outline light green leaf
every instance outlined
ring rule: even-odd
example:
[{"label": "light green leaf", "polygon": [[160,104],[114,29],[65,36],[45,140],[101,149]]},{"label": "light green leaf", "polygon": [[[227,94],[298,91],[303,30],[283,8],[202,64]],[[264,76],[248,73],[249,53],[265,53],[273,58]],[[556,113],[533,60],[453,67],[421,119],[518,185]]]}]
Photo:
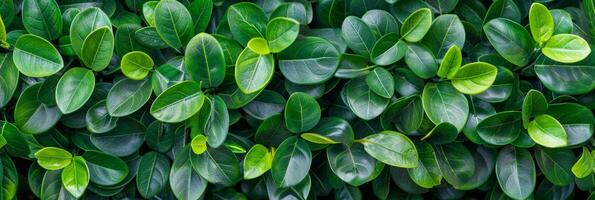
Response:
[{"label": "light green leaf", "polygon": [[578,178],[584,178],[588,176],[593,174],[594,161],[590,152],[586,147],[582,147],[582,153],[580,157],[574,164],[571,169],[573,174]]},{"label": "light green leaf", "polygon": [[552,15],[546,6],[542,4],[538,3],[533,3],[530,8],[529,13],[529,22],[531,33],[535,41],[539,43],[540,47],[544,42],[548,41],[554,32],[554,20]]},{"label": "light green leaf", "polygon": [[487,90],[494,82],[496,78],[498,72],[497,68],[493,65],[488,63],[482,62],[473,62],[465,65],[458,69],[454,76],[450,78],[452,84],[456,89],[462,93],[467,94],[478,94],[483,92]]},{"label": "light green leaf", "polygon": [[580,61],[586,58],[591,52],[588,42],[579,36],[571,34],[559,34],[553,36],[547,41],[542,49],[542,53],[551,59],[559,62],[566,63],[572,63]]},{"label": "light green leaf", "polygon": [[153,60],[150,56],[145,53],[141,51],[132,51],[125,54],[122,58],[120,65],[123,74],[127,77],[134,80],[141,80],[145,78],[153,68],[154,64]]},{"label": "light green leaf", "polygon": [[58,170],[63,168],[67,166],[71,163],[73,157],[71,153],[63,149],[54,147],[45,147],[35,153],[35,158],[37,159],[37,163],[42,167],[48,170]]},{"label": "light green leaf", "polygon": [[528,133],[532,140],[541,145],[550,148],[565,147],[568,143],[568,137],[566,132],[562,125],[556,119],[551,116],[546,114],[542,114],[535,117],[535,119],[529,123],[528,128]]},{"label": "light green leaf", "polygon": [[87,166],[86,162],[84,158],[79,156],[75,156],[70,164],[62,170],[61,176],[61,180],[64,187],[71,194],[79,199],[83,195],[88,185],[90,180],[89,175],[89,170]]},{"label": "light green leaf", "polygon": [[268,151],[266,147],[260,144],[256,144],[247,153],[243,163],[244,175],[243,174],[245,180],[257,178],[262,175],[268,171],[272,166],[272,153]]}]

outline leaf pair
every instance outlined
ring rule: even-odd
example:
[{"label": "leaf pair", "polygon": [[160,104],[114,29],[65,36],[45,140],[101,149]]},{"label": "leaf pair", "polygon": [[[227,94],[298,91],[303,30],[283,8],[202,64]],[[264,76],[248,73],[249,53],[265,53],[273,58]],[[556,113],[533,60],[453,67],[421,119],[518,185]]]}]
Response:
[{"label": "leaf pair", "polygon": [[447,51],[438,69],[437,75],[442,78],[450,79],[453,86],[459,91],[465,94],[478,94],[483,92],[490,88],[496,79],[498,70],[494,65],[484,62],[477,62],[466,64],[461,67],[462,57],[460,49],[456,45],[452,45]]},{"label": "leaf pair", "polygon": [[556,61],[566,63],[572,63],[580,61],[586,58],[590,54],[591,50],[588,43],[584,39],[579,36],[571,34],[553,34],[555,29],[553,17],[547,7],[539,3],[532,3],[529,13],[529,23],[533,37],[542,49],[542,53],[548,57]]},{"label": "leaf pair", "polygon": [[266,55],[272,53],[278,53],[289,47],[293,43],[297,37],[299,33],[299,22],[298,22],[291,18],[282,17],[278,17],[269,21],[266,28],[266,39],[261,37],[257,37],[253,38],[248,41],[247,46],[249,48],[253,51],[261,55]]},{"label": "leaf pair", "polygon": [[82,196],[86,189],[89,183],[89,170],[87,163],[83,157],[77,156],[73,157],[70,153],[62,149],[53,147],[46,147],[36,152],[35,157],[40,166],[48,170],[61,170],[61,181],[65,189],[72,195],[77,198]]}]

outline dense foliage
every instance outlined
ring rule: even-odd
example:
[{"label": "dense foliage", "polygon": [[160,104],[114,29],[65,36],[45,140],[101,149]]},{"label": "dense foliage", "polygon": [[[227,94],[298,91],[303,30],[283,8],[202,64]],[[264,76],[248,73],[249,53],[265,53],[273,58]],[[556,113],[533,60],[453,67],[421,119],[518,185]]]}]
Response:
[{"label": "dense foliage", "polygon": [[569,1],[535,0],[312,0],[257,0],[253,2],[238,2],[231,0],[1,0],[0,8],[0,199],[233,199],[455,199],[468,197],[491,199],[586,199],[595,188],[595,143],[593,139],[595,99],[595,0]]}]

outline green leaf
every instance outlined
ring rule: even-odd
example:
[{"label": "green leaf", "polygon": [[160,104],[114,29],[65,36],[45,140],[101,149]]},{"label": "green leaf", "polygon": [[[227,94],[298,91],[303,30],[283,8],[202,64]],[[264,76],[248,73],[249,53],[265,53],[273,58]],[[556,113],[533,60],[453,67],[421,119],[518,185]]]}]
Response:
[{"label": "green leaf", "polygon": [[135,40],[139,42],[142,45],[155,49],[160,49],[167,48],[168,44],[161,38],[155,27],[145,27],[138,29],[134,34]]},{"label": "green leaf", "polygon": [[398,130],[406,134],[411,134],[415,133],[422,124],[425,115],[422,104],[421,97],[418,95],[411,95],[413,96],[403,97],[398,99],[394,103],[390,104],[380,117],[380,122],[383,128],[390,129],[394,126]]},{"label": "green leaf", "polygon": [[528,31],[518,23],[508,19],[501,18],[497,18],[486,23],[483,28],[486,35],[491,44],[500,55],[512,64],[522,67],[528,64],[534,49],[534,43]]},{"label": "green leaf", "polygon": [[453,125],[449,123],[446,122],[438,124],[436,126],[432,128],[430,132],[428,132],[425,136],[421,138],[421,140],[426,141],[433,144],[445,144],[453,142],[457,137],[459,132],[454,125]]},{"label": "green leaf", "polygon": [[281,17],[276,18],[272,19],[268,22],[266,29],[266,39],[268,40],[268,44],[270,51],[274,53],[278,53],[282,51],[291,45],[296,39],[299,33],[299,22],[291,18]]},{"label": "green leaf", "polygon": [[442,176],[435,152],[431,145],[425,142],[418,142],[420,143],[415,143],[415,145],[419,155],[419,159],[418,164],[415,168],[408,168],[407,171],[411,180],[421,187],[426,188],[431,188],[435,186],[440,185],[440,181],[442,180]]},{"label": "green leaf", "polygon": [[339,65],[339,53],[330,41],[317,37],[305,37],[303,38],[299,38],[289,47],[279,54],[279,68],[284,77],[288,79],[290,82],[302,85],[320,84],[332,78]]},{"label": "green leaf", "polygon": [[3,22],[1,15],[0,17],[0,47],[7,48],[11,47],[10,46],[10,45],[7,41],[6,24],[5,26],[4,20]]},{"label": "green leaf", "polygon": [[261,90],[268,85],[273,76],[274,72],[275,64],[274,59],[272,55],[260,55],[254,52],[248,48],[245,48],[239,56],[235,68],[235,80],[239,88],[243,93],[247,94],[251,94]]},{"label": "green leaf", "polygon": [[361,78],[353,79],[347,82],[343,90],[346,100],[344,101],[349,107],[354,114],[358,117],[365,120],[369,120],[381,115],[388,105],[390,99],[385,98],[374,93],[371,89],[366,82],[362,76]]},{"label": "green leaf", "polygon": [[439,16],[433,21],[431,26],[428,32],[431,33],[424,37],[423,42],[432,52],[437,58],[443,58],[448,50],[453,46],[463,47],[465,43],[466,36],[465,31],[463,24],[457,15],[449,14],[444,14]]},{"label": "green leaf", "polygon": [[555,34],[568,33],[572,33],[574,28],[573,25],[572,20],[572,16],[567,11],[560,9],[554,9],[549,11],[553,17],[554,25],[554,36]]},{"label": "green leaf", "polygon": [[42,167],[48,170],[58,170],[63,168],[67,166],[71,163],[72,159],[72,154],[65,150],[60,148],[52,147],[45,147],[35,153],[35,158],[37,159],[37,163]]},{"label": "green leaf", "polygon": [[145,127],[137,121],[131,118],[123,118],[119,120],[118,119],[118,123],[114,129],[108,132],[101,134],[92,134],[90,138],[90,142],[97,148],[102,151],[108,153],[121,157],[130,155],[140,148],[144,141],[144,137]]},{"label": "green leaf", "polygon": [[197,0],[196,1],[192,1],[188,7],[187,7],[194,21],[194,28],[195,32],[204,32],[208,25],[209,21],[210,21],[213,10],[213,0]]},{"label": "green leaf", "polygon": [[136,185],[140,194],[145,198],[150,198],[156,195],[164,189],[167,185],[169,177],[170,171],[170,163],[169,159],[165,156],[156,152],[150,152],[143,155],[140,160],[138,173],[136,177]]},{"label": "green leaf", "polygon": [[150,56],[145,53],[141,51],[132,51],[125,54],[122,58],[120,65],[123,74],[127,77],[134,80],[141,80],[145,78],[153,68],[154,64],[153,60]]},{"label": "green leaf", "polygon": [[299,24],[304,25],[306,25],[313,19],[309,18],[308,14],[306,10],[306,5],[300,2],[284,2],[286,3],[282,3],[275,8],[272,12],[270,16],[271,20],[272,19],[279,17],[284,17],[291,18],[299,22]]},{"label": "green leaf", "polygon": [[406,136],[398,132],[385,130],[379,133],[370,135],[360,140],[363,145],[366,152],[376,159],[382,162],[392,166],[404,168],[415,168],[418,164],[419,158],[417,150],[411,140]]},{"label": "green leaf", "polygon": [[258,37],[265,38],[265,31],[267,24],[268,19],[263,10],[258,6],[252,3],[248,2],[243,2],[234,4],[228,8],[227,16],[227,20],[229,24],[229,27],[234,38],[241,44],[245,46],[251,38]]},{"label": "green leaf", "polygon": [[180,149],[175,158],[172,165],[169,176],[169,183],[171,190],[175,197],[180,199],[197,200],[202,196],[206,189],[208,182],[197,173],[193,168],[193,164],[191,158],[194,156],[188,144]]},{"label": "green leaf", "polygon": [[187,77],[187,73],[184,69],[183,58],[181,57],[174,57],[167,62],[156,68],[151,75],[151,81],[153,90],[156,95],[160,95],[163,91],[172,86],[183,81]]},{"label": "green leaf", "polygon": [[13,62],[12,58],[12,54],[0,54],[0,108],[1,108],[7,105],[15,93],[19,82],[19,72]]},{"label": "green leaf", "polygon": [[107,101],[103,100],[98,102],[94,105],[89,108],[86,113],[85,118],[86,125],[88,130],[93,133],[104,133],[114,129],[116,126],[118,119],[117,117],[113,117],[109,115],[107,108],[106,102]]},{"label": "green leaf", "polygon": [[369,26],[378,38],[386,35],[392,33],[399,33],[399,25],[397,21],[392,14],[384,10],[378,9],[372,9],[374,10],[369,10],[361,17],[364,22]]},{"label": "green leaf", "polygon": [[545,176],[547,180],[555,185],[561,186],[565,186],[570,184],[574,181],[574,177],[571,171],[571,168],[575,160],[577,160],[576,157],[572,151],[567,149],[564,150],[560,149],[558,150],[541,148],[537,148],[535,152],[535,158],[538,166]]},{"label": "green leaf", "polygon": [[110,115],[116,117],[120,117],[132,114],[143,106],[149,99],[151,95],[151,86],[150,81],[146,79],[139,81],[128,79],[123,79],[114,84],[114,85],[110,90],[107,96],[107,100],[106,102],[108,111]]},{"label": "green leaf", "polygon": [[249,179],[253,179],[259,177],[268,171],[272,166],[272,162],[273,156],[271,152],[264,146],[260,144],[256,144],[249,150],[243,162],[244,176],[243,174],[244,179],[248,180]]},{"label": "green leaf", "polygon": [[345,144],[349,146],[353,143],[354,137],[354,132],[350,124],[345,120],[341,118],[337,117],[328,117],[326,118],[322,118],[318,124],[308,132],[312,133],[305,133],[301,134],[302,138],[311,142],[321,144],[332,144],[341,143]]},{"label": "green leaf", "polygon": [[23,7],[22,12],[23,25],[28,32],[39,36],[44,38],[48,40],[52,40],[57,39],[60,35],[62,31],[62,27],[63,23],[62,18],[62,14],[55,0],[25,0],[21,3]]},{"label": "green leaf", "polygon": [[151,26],[155,26],[155,8],[159,1],[148,1],[142,4],[142,12],[144,19],[150,27]]},{"label": "green leaf", "polygon": [[519,199],[524,199],[530,196],[533,192],[536,182],[536,171],[532,156],[527,150],[513,147],[512,146],[508,146],[500,150],[496,164],[496,176],[499,184],[505,194],[512,198]]},{"label": "green leaf", "polygon": [[265,183],[266,189],[269,199],[273,200],[290,199],[307,199],[308,196],[312,187],[312,180],[310,175],[307,175],[303,180],[294,186],[288,187],[281,187],[276,184],[271,176],[267,176],[264,181]]},{"label": "green leaf", "polygon": [[87,166],[86,162],[84,158],[79,156],[75,156],[72,160],[71,164],[66,167],[62,171],[61,176],[61,180],[64,187],[71,194],[75,197],[80,198],[86,190],[89,183],[89,170]]},{"label": "green leaf", "polygon": [[78,13],[74,19],[72,20],[69,33],[72,47],[77,56],[81,56],[84,40],[94,31],[102,27],[109,27],[111,30],[111,23],[109,18],[100,8],[94,7],[90,7],[85,9]]},{"label": "green leaf", "polygon": [[18,184],[19,179],[18,174],[16,167],[14,163],[10,158],[9,156],[3,154],[2,159],[2,169],[3,173],[2,184],[2,192],[1,197],[5,199],[11,199],[15,198],[17,194]]},{"label": "green leaf", "polygon": [[95,87],[95,77],[92,71],[87,69],[77,67],[69,69],[60,79],[56,86],[55,93],[56,103],[61,112],[65,114],[71,113],[81,108],[88,101],[92,94]]},{"label": "green leaf", "polygon": [[454,76],[450,78],[453,86],[462,93],[467,94],[477,94],[481,93],[485,91],[490,87],[491,87],[495,80],[496,79],[498,70],[494,65],[488,63],[482,62],[474,62],[465,65],[458,69]]},{"label": "green leaf", "polygon": [[84,41],[82,45],[81,53],[80,57],[84,64],[95,71],[101,71],[107,67],[110,63],[112,58],[114,46],[114,37],[110,27],[101,27],[88,34]]},{"label": "green leaf", "polygon": [[560,122],[564,128],[568,137],[568,145],[576,145],[581,144],[585,142],[591,138],[593,134],[593,127],[595,123],[595,118],[592,112],[587,108],[581,105],[573,103],[561,103],[559,104],[551,104],[548,108],[547,114],[552,116]]},{"label": "green leaf", "polygon": [[348,14],[349,6],[350,2],[342,0],[321,0],[318,6],[317,13],[319,13],[319,19],[322,23],[331,27],[336,27],[340,26],[344,19]]},{"label": "green leaf", "polygon": [[194,33],[194,25],[192,20],[192,16],[183,4],[177,1],[173,0],[162,0],[156,5],[155,10],[155,25],[157,32],[163,41],[169,46],[175,49],[179,49],[184,47],[192,37]]},{"label": "green leaf", "polygon": [[433,18],[431,10],[427,8],[421,8],[412,13],[404,20],[402,25],[400,31],[401,36],[408,42],[414,43],[420,41],[424,37],[431,27],[432,23],[432,18]]},{"label": "green leaf", "polygon": [[509,19],[515,22],[520,23],[522,16],[521,17],[521,12],[519,7],[515,2],[514,0],[496,0],[498,1],[494,1],[487,11],[484,18],[483,23],[486,23],[493,19],[498,18],[502,18]]},{"label": "green leaf", "polygon": [[363,21],[361,19],[354,16],[349,16],[342,22],[342,36],[346,43],[348,47],[356,53],[363,56],[368,57],[370,56],[373,47],[376,40],[375,36],[369,26]]},{"label": "green leaf", "polygon": [[529,15],[529,22],[531,33],[534,39],[538,44],[542,44],[550,39],[554,32],[554,19],[547,7],[542,4],[538,3],[533,3],[530,8]]},{"label": "green leaf", "polygon": [[200,155],[193,155],[192,160],[193,169],[197,171],[200,175],[210,183],[214,183],[226,185],[233,185],[241,179],[240,163],[234,153],[224,146],[216,148],[208,148],[205,152]]},{"label": "green leaf", "polygon": [[97,151],[87,151],[81,156],[87,161],[87,165],[89,169],[90,180],[92,183],[104,186],[114,185],[119,183],[125,179],[129,172],[129,169],[125,162],[121,159],[112,155],[104,153]]},{"label": "green leaf", "polygon": [[51,43],[44,39],[35,35],[30,34],[26,34],[19,37],[14,47],[14,51],[12,57],[14,63],[18,70],[25,75],[31,77],[45,77],[56,73],[64,67],[64,63],[58,51]]},{"label": "green leaf", "polygon": [[551,116],[546,114],[542,114],[535,117],[535,119],[529,123],[528,127],[528,131],[529,135],[533,141],[543,146],[551,148],[563,147],[568,144],[568,137],[566,132],[561,124],[556,119]]},{"label": "green leaf", "polygon": [[489,144],[496,145],[503,145],[510,144],[518,138],[521,133],[522,128],[521,127],[521,112],[515,111],[506,111],[493,114],[480,121],[477,125],[477,133],[482,140]]},{"label": "green leaf", "polygon": [[593,174],[594,161],[590,152],[586,147],[582,147],[582,153],[580,157],[573,165],[571,169],[572,173],[578,178],[583,178],[588,177],[588,176]]},{"label": "green leaf", "polygon": [[318,103],[315,99],[308,95],[304,93],[300,92],[292,93],[285,106],[285,123],[288,130],[294,133],[299,133],[307,131],[313,128],[320,121],[321,115],[320,107]]},{"label": "green leaf", "polygon": [[438,69],[438,65],[435,58],[433,54],[425,45],[421,44],[407,44],[407,51],[405,55],[405,62],[414,74],[418,76],[423,79],[428,79],[435,76]]},{"label": "green leaf", "polygon": [[211,105],[211,114],[208,122],[205,128],[205,134],[206,134],[209,146],[216,148],[220,146],[220,145],[224,143],[227,136],[230,123],[229,115],[227,107],[225,103],[221,97],[217,96],[212,98]]},{"label": "green leaf", "polygon": [[570,34],[558,34],[553,36],[547,41],[542,49],[542,53],[549,58],[558,62],[567,63],[572,63],[580,61],[584,59],[591,53],[591,49],[588,42],[581,37],[576,35]]},{"label": "green leaf", "polygon": [[527,128],[530,122],[530,118],[533,117],[546,113],[549,104],[546,99],[544,95],[540,92],[536,90],[532,90],[528,91],[523,101],[522,109],[522,113],[523,127]]},{"label": "green leaf", "polygon": [[370,89],[371,90],[378,95],[383,97],[386,98],[391,98],[393,95],[395,90],[394,89],[394,81],[393,77],[390,73],[390,72],[383,68],[379,67],[377,67],[370,73],[366,76],[366,82]]},{"label": "green leaf", "polygon": [[224,52],[220,44],[215,37],[205,33],[200,33],[191,39],[185,51],[184,65],[190,77],[195,81],[200,83],[203,88],[217,87],[222,83],[225,77],[225,63]]},{"label": "green leaf", "polygon": [[373,47],[370,55],[372,60],[375,64],[382,65],[390,65],[396,62],[404,57],[407,50],[407,45],[404,41],[400,40],[399,36],[395,33],[388,33],[377,40]]},{"label": "green leaf", "polygon": [[279,146],[273,157],[271,170],[272,178],[277,186],[286,187],[296,186],[306,178],[312,162],[312,153],[307,143],[293,136],[286,139]]},{"label": "green leaf", "polygon": [[438,145],[434,146],[435,151],[438,164],[444,178],[446,182],[454,186],[460,186],[470,181],[472,177],[473,177],[477,170],[475,165],[475,161],[471,153],[468,148],[461,143],[454,142],[449,144],[442,145]]},{"label": "green leaf", "polygon": [[37,99],[38,93],[41,88],[41,82],[30,86],[24,89],[15,105],[14,112],[15,125],[22,131],[25,133],[36,134],[45,132],[52,128],[58,121],[62,115],[58,107],[44,104]]},{"label": "green leaf", "polygon": [[265,120],[270,117],[277,114],[281,113],[284,109],[286,101],[282,95],[274,91],[268,90],[263,90],[255,99],[242,108],[242,110],[252,117],[261,120]]},{"label": "green leaf", "polygon": [[462,59],[462,54],[460,48],[456,45],[452,45],[446,52],[440,64],[437,72],[437,76],[444,78],[452,79],[456,74],[460,68],[461,67]]},{"label": "green leaf", "polygon": [[58,199],[75,200],[76,198],[67,191],[63,186],[60,176],[61,174],[59,170],[53,171],[46,171],[42,178],[41,188],[40,195],[40,199]]},{"label": "green leaf", "polygon": [[359,186],[369,181],[375,170],[376,161],[374,158],[367,154],[362,145],[358,144],[354,144],[353,146],[339,145],[333,145],[328,148],[326,152],[330,167],[337,176],[347,183],[354,186]]},{"label": "green leaf", "polygon": [[183,121],[191,117],[199,111],[203,104],[204,100],[204,96],[200,89],[200,85],[193,81],[184,81],[169,88],[159,95],[152,104],[150,110],[151,115],[157,119],[165,122],[174,123]]},{"label": "green leaf", "polygon": [[422,105],[428,117],[435,125],[443,122],[447,122],[455,126],[460,131],[462,130],[467,120],[469,113],[469,107],[468,102],[464,95],[461,94],[453,87],[449,84],[445,82],[439,83],[429,83],[425,85],[422,96]]},{"label": "green leaf", "polygon": [[7,142],[4,148],[8,152],[12,155],[25,157],[29,155],[31,150],[29,146],[28,142],[22,132],[20,132],[16,126],[8,122],[4,121],[0,121],[0,134]]},{"label": "green leaf", "polygon": [[135,51],[141,51],[145,52],[148,51],[146,47],[141,44],[136,40],[135,35],[136,31],[140,30],[142,26],[135,24],[125,24],[118,27],[115,34],[115,51],[117,56],[123,56],[127,53]]},{"label": "green leaf", "polygon": [[539,79],[544,86],[555,93],[573,95],[587,93],[595,88],[595,82],[591,81],[591,77],[595,74],[595,67],[593,67],[591,63],[595,61],[595,54],[592,54],[593,56],[588,57],[587,59],[581,62],[573,64],[566,64],[557,62],[549,59],[545,56],[541,56],[536,59],[536,63],[534,69]]}]

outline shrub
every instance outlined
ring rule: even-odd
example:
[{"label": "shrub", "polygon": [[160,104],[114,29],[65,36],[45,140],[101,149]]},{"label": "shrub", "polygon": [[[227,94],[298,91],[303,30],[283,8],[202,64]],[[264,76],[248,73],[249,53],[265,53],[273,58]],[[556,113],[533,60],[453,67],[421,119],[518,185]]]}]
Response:
[{"label": "shrub", "polygon": [[595,35],[595,5],[593,0],[563,1],[496,0],[492,2],[475,0],[378,0],[258,1],[254,3],[218,0],[128,0],[124,1],[108,0],[5,0],[0,3],[0,155],[1,199],[135,199],[373,199],[436,198],[441,199],[476,198],[499,199],[586,199],[595,188],[594,160],[595,56],[591,51]]}]

